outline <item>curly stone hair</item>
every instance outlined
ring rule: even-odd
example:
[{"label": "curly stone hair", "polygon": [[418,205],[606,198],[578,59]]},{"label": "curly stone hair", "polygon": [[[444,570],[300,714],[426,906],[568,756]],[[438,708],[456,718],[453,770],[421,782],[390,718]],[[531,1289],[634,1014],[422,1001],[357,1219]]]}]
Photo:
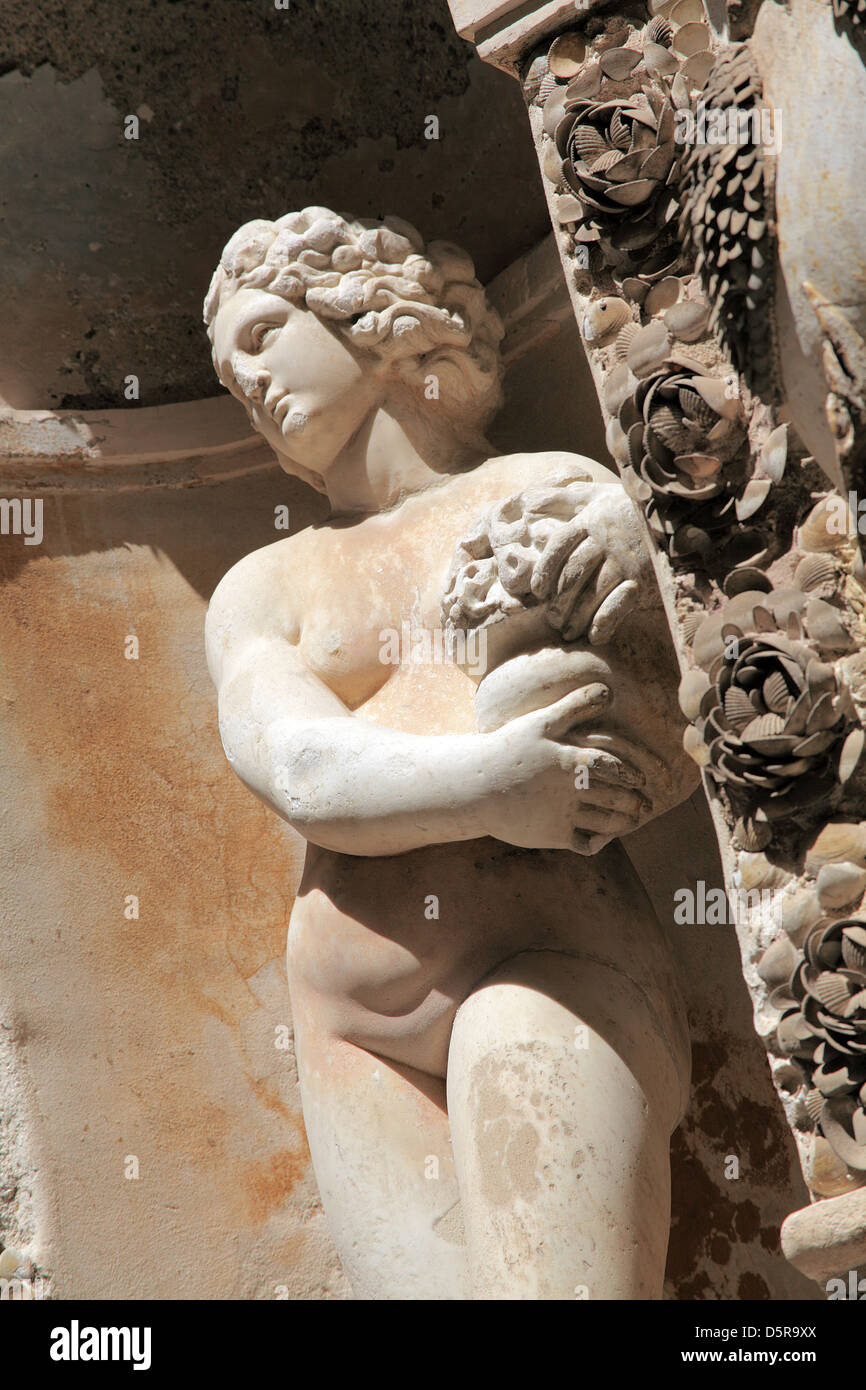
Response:
[{"label": "curly stone hair", "polygon": [[441,240],[425,244],[412,224],[388,215],[383,222],[345,216],[315,205],[272,221],[254,220],[242,226],[226,244],[204,303],[204,320],[213,343],[213,323],[221,303],[240,288],[260,288],[308,308],[338,328],[358,348],[374,351],[393,361],[396,372],[409,387],[422,395],[427,377],[436,375],[441,409],[468,427],[481,430],[501,404],[501,365],[497,348],[503,335],[502,321],[487,301],[470,257],[458,246]]}]

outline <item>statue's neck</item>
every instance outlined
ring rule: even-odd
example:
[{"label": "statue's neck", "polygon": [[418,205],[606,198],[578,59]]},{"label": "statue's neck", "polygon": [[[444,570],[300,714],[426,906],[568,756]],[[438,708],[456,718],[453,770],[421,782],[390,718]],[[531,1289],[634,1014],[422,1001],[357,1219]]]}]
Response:
[{"label": "statue's neck", "polygon": [[323,479],[333,514],[357,512],[371,513],[387,510],[405,497],[441,481],[444,475],[462,472],[483,462],[492,452],[483,437],[459,438],[452,429],[439,423],[431,424],[418,409],[401,410],[388,404],[373,411],[331,465]]}]

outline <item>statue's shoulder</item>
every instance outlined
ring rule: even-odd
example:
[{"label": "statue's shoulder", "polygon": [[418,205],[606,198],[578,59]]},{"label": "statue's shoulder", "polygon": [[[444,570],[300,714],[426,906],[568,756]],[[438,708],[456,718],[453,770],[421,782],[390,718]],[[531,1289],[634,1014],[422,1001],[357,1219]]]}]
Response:
[{"label": "statue's shoulder", "polygon": [[236,633],[260,634],[277,629],[285,636],[297,626],[293,611],[297,606],[293,598],[294,584],[287,581],[304,573],[303,558],[307,548],[304,542],[305,531],[250,552],[229,569],[215,589],[209,604],[207,618],[207,632],[231,627]]},{"label": "statue's shoulder", "polygon": [[554,450],[555,451],[523,452],[492,457],[481,467],[491,479],[500,478],[510,491],[519,491],[522,487],[543,485],[546,480],[561,480],[568,474],[570,480],[578,481],[585,478],[588,482],[619,483],[617,474],[601,462],[580,454]]}]

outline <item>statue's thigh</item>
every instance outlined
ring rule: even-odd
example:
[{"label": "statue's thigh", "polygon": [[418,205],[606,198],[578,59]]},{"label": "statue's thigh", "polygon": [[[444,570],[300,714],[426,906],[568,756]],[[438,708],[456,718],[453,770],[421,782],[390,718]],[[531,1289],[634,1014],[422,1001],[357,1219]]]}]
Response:
[{"label": "statue's thigh", "polygon": [[504,963],[460,1006],[453,1029],[447,1080],[448,1105],[474,1299],[632,1299],[660,1297],[669,1231],[670,1205],[669,1136],[677,1117],[670,1092],[678,1086],[668,1044],[659,1031],[655,1011],[633,981],[610,967],[555,951],[523,952]]},{"label": "statue's thigh", "polygon": [[315,1173],[331,1235],[357,1299],[434,1300],[466,1298],[465,1259],[459,1202],[442,1081],[408,1067],[386,1061],[352,1044],[302,1025],[295,1033],[304,1117]]}]

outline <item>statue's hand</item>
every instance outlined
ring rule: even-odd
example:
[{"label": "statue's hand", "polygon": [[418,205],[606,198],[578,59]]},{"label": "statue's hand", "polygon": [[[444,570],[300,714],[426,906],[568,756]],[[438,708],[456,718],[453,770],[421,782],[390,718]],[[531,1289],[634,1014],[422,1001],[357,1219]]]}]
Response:
[{"label": "statue's hand", "polygon": [[[587,633],[590,643],[599,646],[609,641],[621,621],[634,609],[646,584],[655,584],[649,572],[649,558],[641,535],[636,510],[619,483],[604,484],[575,484],[567,490],[573,494],[573,516],[550,527],[550,519],[539,506],[539,525],[543,523],[547,535],[534,566],[530,584],[535,599],[548,603],[548,618],[566,642],[574,642]],[[561,491],[556,499],[561,506]]]},{"label": "statue's hand", "polygon": [[493,794],[488,797],[485,811],[488,834],[512,844],[532,848],[569,849],[586,855],[595,854],[613,838],[630,833],[646,820],[652,805],[637,788],[645,783],[644,773],[626,758],[579,743],[580,730],[606,711],[612,697],[608,686],[595,682],[570,693],[552,705],[515,718],[488,736],[496,763]]}]

